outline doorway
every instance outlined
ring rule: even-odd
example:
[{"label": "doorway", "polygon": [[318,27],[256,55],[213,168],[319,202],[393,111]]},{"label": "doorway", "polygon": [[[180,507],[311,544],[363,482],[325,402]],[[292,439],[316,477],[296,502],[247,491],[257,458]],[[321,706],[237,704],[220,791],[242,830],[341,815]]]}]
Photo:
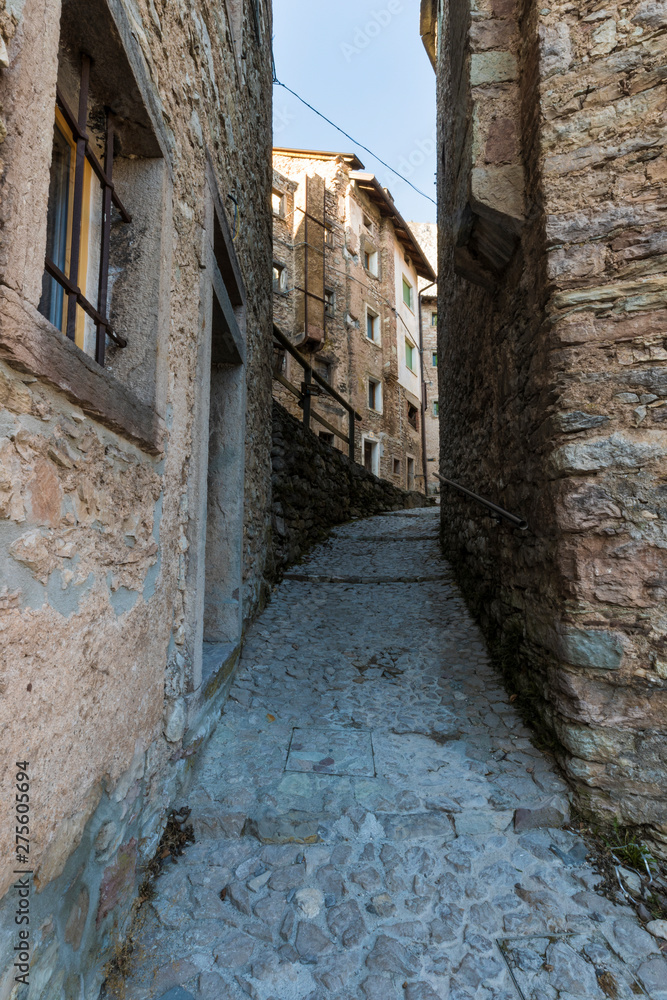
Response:
[{"label": "doorway", "polygon": [[363,445],[363,456],[364,468],[369,472],[377,476],[379,473],[379,450],[378,443],[364,438]]},{"label": "doorway", "polygon": [[208,170],[209,203],[207,207],[204,247],[205,267],[202,271],[200,325],[202,331],[198,367],[198,392],[195,405],[197,475],[193,476],[194,544],[196,550],[191,559],[194,586],[187,587],[189,630],[188,646],[192,642],[192,690],[205,690],[208,682],[229,659],[240,642],[243,622],[243,518],[244,502],[246,391],[245,354],[245,292],[228,225],[217,190],[213,170]]}]

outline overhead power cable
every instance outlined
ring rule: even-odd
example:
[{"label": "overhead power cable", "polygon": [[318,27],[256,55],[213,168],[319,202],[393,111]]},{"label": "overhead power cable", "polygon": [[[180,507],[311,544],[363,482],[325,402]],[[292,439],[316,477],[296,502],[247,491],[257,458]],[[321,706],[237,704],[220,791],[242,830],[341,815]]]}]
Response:
[{"label": "overhead power cable", "polygon": [[305,100],[297,93],[277,79],[274,69],[274,85],[281,87],[291,94],[299,101],[348,139],[354,144],[368,153],[396,176],[409,185],[414,191],[437,206],[436,200],[418,188],[407,178],[386,162],[370,149],[355,139]]}]

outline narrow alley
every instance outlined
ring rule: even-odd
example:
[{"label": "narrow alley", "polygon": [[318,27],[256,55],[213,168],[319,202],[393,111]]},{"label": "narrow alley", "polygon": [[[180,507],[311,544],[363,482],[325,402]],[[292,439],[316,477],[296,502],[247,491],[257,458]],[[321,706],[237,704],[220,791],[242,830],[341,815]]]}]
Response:
[{"label": "narrow alley", "polygon": [[578,835],[563,827],[569,810],[566,786],[531,740],[489,663],[482,636],[467,610],[438,546],[439,510],[434,508],[393,513],[343,525],[289,573],[247,635],[241,666],[216,732],[199,757],[193,784],[182,804],[190,807],[196,840],[155,882],[155,898],[141,908],[124,995],[129,1000],[228,1000],[359,1000],[466,1000],[630,999],[647,991],[654,1000],[667,997],[663,961],[654,938],[641,928],[631,908],[613,903],[593,891],[599,881]]}]

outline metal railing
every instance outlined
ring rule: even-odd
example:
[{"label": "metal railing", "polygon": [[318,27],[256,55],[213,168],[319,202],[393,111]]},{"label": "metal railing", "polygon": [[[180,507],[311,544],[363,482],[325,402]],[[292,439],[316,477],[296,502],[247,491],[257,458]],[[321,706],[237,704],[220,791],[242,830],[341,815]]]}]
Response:
[{"label": "metal railing", "polygon": [[[355,419],[361,421],[362,417],[341,394],[336,391],[329,383],[316,372],[307,360],[294,346],[274,323],[273,328],[274,343],[287,352],[304,370],[304,377],[300,389],[279,372],[273,371],[273,378],[297,398],[303,411],[303,423],[309,429],[312,419],[326,427],[328,431],[348,443],[350,459],[354,460],[355,452]],[[311,398],[321,394],[313,384],[314,382],[347,411],[348,417],[348,430],[347,435],[311,408]]]},{"label": "metal railing", "polygon": [[507,511],[503,508],[438,473],[434,473],[435,477],[441,482],[455,489],[469,497],[492,512],[497,518],[501,518],[506,520],[520,530],[527,530],[528,524],[526,520]]}]

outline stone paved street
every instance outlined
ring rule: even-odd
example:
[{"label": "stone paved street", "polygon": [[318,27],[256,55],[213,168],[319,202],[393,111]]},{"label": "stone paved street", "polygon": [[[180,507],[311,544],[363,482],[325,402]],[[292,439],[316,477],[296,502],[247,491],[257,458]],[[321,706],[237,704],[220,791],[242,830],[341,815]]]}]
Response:
[{"label": "stone paved street", "polygon": [[568,807],[565,785],[530,738],[488,662],[485,645],[437,548],[438,509],[402,512],[345,525],[290,572],[247,637],[241,668],[217,730],[204,752],[188,802],[193,811],[196,843],[156,881],[156,899],[144,908],[126,993],[128,1000],[152,1000],[179,986],[201,1000],[446,1000],[558,1000],[624,1000],[641,995],[667,1000],[667,963],[629,906],[616,905],[593,891],[599,879],[586,859],[585,844],[573,833],[560,828]]}]

